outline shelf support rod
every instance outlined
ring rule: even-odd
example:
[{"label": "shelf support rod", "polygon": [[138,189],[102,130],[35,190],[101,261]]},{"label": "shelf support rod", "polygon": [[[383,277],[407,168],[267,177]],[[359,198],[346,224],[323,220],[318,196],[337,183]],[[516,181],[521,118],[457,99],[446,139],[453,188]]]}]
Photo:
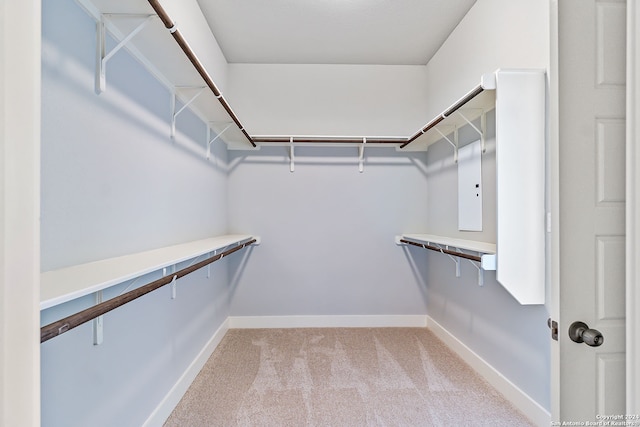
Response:
[{"label": "shelf support rod", "polygon": [[362,145],[359,146],[359,172],[363,174],[364,168],[364,152],[365,146],[367,142],[367,138],[363,136],[363,140]]},{"label": "shelf support rod", "polygon": [[[98,95],[106,89],[106,64],[113,56],[144,28],[149,21],[158,15],[152,14],[101,14],[100,19],[97,24],[97,66],[96,85],[95,90]],[[108,53],[106,51],[106,21],[114,17],[132,17],[145,18],[142,22],[124,38]]]},{"label": "shelf support rod", "polygon": [[454,162],[457,163],[458,161],[458,131],[457,126],[454,130],[454,141],[453,141],[439,129],[436,126],[435,130],[453,147],[454,151]]},{"label": "shelf support rod", "polygon": [[207,126],[207,149],[206,158],[209,159],[211,154],[211,145],[219,138],[232,126],[233,122],[229,122],[225,128],[212,139],[211,138],[211,130],[210,126]]},{"label": "shelf support rod", "polygon": [[294,155],[295,155],[294,151],[294,147],[293,143],[294,139],[293,137],[290,137],[289,153],[290,157],[290,172],[292,172],[292,174],[295,170],[295,159]]},{"label": "shelf support rod", "polygon": [[481,152],[484,153],[486,152],[485,143],[485,131],[486,126],[485,121],[486,121],[485,114],[484,110],[481,110],[481,127],[480,129],[476,126],[465,116],[461,110],[457,111],[458,115],[464,119],[480,136],[481,142]]},{"label": "shelf support rod", "polygon": [[171,102],[171,130],[170,135],[171,139],[175,139],[176,127],[176,120],[177,116],[181,113],[193,102],[205,91],[205,87],[197,86],[199,87],[176,87],[175,89],[180,89],[178,88],[189,89],[200,89],[197,93],[184,104],[180,109],[176,111],[176,107],[177,95],[176,90],[173,91],[173,96]]}]

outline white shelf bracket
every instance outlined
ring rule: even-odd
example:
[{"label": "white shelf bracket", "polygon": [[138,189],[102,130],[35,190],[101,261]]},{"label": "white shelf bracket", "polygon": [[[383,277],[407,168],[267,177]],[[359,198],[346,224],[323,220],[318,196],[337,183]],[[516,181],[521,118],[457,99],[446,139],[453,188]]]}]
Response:
[{"label": "white shelf bracket", "polygon": [[206,158],[209,159],[211,154],[211,145],[219,138],[232,126],[233,122],[229,122],[225,128],[212,139],[211,138],[211,128],[208,124],[207,129],[207,147]]},{"label": "white shelf bracket", "polygon": [[293,141],[293,137],[290,137],[289,153],[290,157],[290,172],[292,172],[292,174],[295,170],[295,157]]},{"label": "white shelf bracket", "polygon": [[[93,345],[99,345],[103,343],[103,315],[97,317],[92,321],[93,337]],[[95,292],[95,304],[97,305],[103,302],[103,291],[102,290]]]},{"label": "white shelf bracket", "polygon": [[174,90],[173,95],[171,101],[171,128],[170,135],[171,139],[175,139],[176,127],[176,122],[177,116],[181,113],[193,102],[203,93],[206,87],[199,86],[195,87],[177,87],[174,89],[195,89],[199,89],[197,93],[184,104],[181,108],[176,111],[177,98],[177,94],[175,90]]},{"label": "white shelf bracket", "polygon": [[460,117],[468,124],[479,134],[481,141],[481,152],[484,153],[486,152],[485,144],[486,122],[486,115],[484,110],[480,110],[481,112],[480,116],[481,120],[481,125],[480,129],[470,120],[466,117],[462,111],[458,110],[457,112]]},{"label": "white shelf bracket", "polygon": [[359,172],[362,173],[364,172],[364,151],[366,143],[366,137],[363,137],[363,140],[362,145],[359,146]]},{"label": "white shelf bracket", "polygon": [[177,293],[177,275],[174,275],[172,280],[171,283],[171,299],[176,299]]},{"label": "white shelf bracket", "polygon": [[454,141],[453,141],[439,129],[436,126],[434,129],[453,147],[454,151],[454,162],[457,163],[458,161],[458,131],[457,126],[454,130]]},{"label": "white shelf bracket", "polygon": [[[140,14],[101,14],[100,19],[97,24],[97,53],[96,57],[97,61],[96,72],[95,90],[97,94],[104,92],[106,85],[106,64],[118,51],[133,39],[146,25],[149,21],[158,15]],[[143,20],[109,52],[106,52],[106,25],[109,20],[115,18],[138,18]]]},{"label": "white shelf bracket", "polygon": [[[176,279],[177,281],[177,276],[175,275],[170,283],[171,287],[171,299],[176,299],[177,293],[177,284]],[[176,265],[172,265],[170,269],[171,269],[171,273],[175,273],[176,269]],[[167,267],[163,267],[163,276],[164,278],[167,274]]]},{"label": "white shelf bracket", "polygon": [[484,286],[484,269],[477,263],[472,260],[469,260],[472,265],[478,270],[478,285],[480,286]]},{"label": "white shelf bracket", "polygon": [[[460,258],[458,257],[452,256],[451,254],[445,253],[442,249],[442,247],[438,244],[430,243],[434,245],[439,248],[441,253],[449,257],[455,264],[455,275],[457,278],[461,277],[461,267]],[[446,249],[449,249],[449,246],[446,246]]]}]

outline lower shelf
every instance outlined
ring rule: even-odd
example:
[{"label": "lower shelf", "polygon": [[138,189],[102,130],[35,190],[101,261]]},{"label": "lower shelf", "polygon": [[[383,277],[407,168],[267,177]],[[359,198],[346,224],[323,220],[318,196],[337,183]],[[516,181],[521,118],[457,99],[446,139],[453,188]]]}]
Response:
[{"label": "lower shelf", "polygon": [[[401,236],[396,236],[396,244],[402,244],[402,240],[407,240],[409,244],[413,244],[445,254],[460,257],[479,262],[480,266],[483,270],[496,270],[496,245],[491,243],[480,242],[434,235],[424,234],[404,234]],[[475,252],[480,255],[475,256],[462,252],[464,250]]]},{"label": "lower shelf", "polygon": [[41,292],[40,309],[43,310],[107,288],[154,271],[234,245],[240,244],[255,237],[250,235],[225,235],[157,249],[78,265],[41,273]]}]

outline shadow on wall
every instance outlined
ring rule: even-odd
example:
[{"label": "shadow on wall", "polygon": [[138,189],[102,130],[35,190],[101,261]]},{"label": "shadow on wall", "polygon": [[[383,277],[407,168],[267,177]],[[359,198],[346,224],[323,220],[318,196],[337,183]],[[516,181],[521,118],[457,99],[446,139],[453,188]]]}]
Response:
[{"label": "shadow on wall", "polygon": [[[57,46],[56,34],[42,40],[42,73],[59,85],[67,95],[72,94],[79,99],[86,100],[83,105],[94,105],[95,111],[85,112],[97,116],[110,116],[134,126],[148,134],[155,140],[166,142],[212,167],[222,174],[227,174],[227,163],[226,148],[222,142],[212,144],[212,159],[207,159],[206,125],[188,109],[178,116],[176,123],[177,128],[175,140],[170,138],[170,107],[171,93],[128,54],[118,54],[113,57],[107,73],[107,87],[104,93],[96,95],[94,85],[95,77],[93,68],[88,68],[88,64],[77,55],[73,56],[67,51],[61,51]],[[95,52],[88,52],[82,52],[94,61]],[[130,76],[144,76],[149,78],[134,78]],[[179,101],[176,108],[182,107]],[[131,69],[139,71],[132,74]]]},{"label": "shadow on wall", "polygon": [[421,256],[425,256],[421,249],[404,245],[401,246],[401,247],[411,270],[411,272],[416,282],[419,286],[420,291],[427,306],[429,302],[427,288],[427,273],[426,264],[424,261],[420,262],[416,262],[415,258]]}]

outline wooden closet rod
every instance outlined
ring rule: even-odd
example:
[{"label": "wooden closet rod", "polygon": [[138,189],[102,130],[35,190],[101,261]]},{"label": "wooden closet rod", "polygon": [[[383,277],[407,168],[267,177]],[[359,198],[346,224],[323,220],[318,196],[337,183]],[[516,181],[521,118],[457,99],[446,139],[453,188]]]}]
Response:
[{"label": "wooden closet rod", "polygon": [[238,118],[222,95],[204,67],[177,28],[167,13],[157,0],[148,0],[150,4],[167,29],[169,29],[173,37],[186,55],[196,70],[200,75],[223,107],[253,147],[257,147],[252,138],[247,132]]},{"label": "wooden closet rod", "polygon": [[[352,137],[297,137],[293,136],[293,144],[304,143],[327,143],[362,144],[364,138]],[[286,136],[255,136],[253,138],[254,142],[263,143],[290,143],[292,137]],[[406,138],[386,138],[382,137],[372,138],[366,137],[366,144],[386,144],[390,145],[406,143]]]},{"label": "wooden closet rod", "polygon": [[123,294],[79,312],[45,326],[41,327],[41,343],[60,335],[74,328],[132,301],[159,288],[171,283],[176,279],[180,278],[218,260],[257,242],[255,238],[234,248],[228,250],[171,274]]},{"label": "wooden closet rod", "polygon": [[447,254],[467,259],[478,262],[481,262],[481,257],[479,256],[472,255],[457,251],[453,251],[448,249],[441,248],[436,246],[432,246],[427,244],[418,243],[403,239],[399,239],[401,243],[412,245],[426,249],[432,250],[438,252]]},{"label": "wooden closet rod", "polygon": [[479,85],[464,96],[448,109],[432,120],[428,123],[422,128],[408,139],[405,143],[400,146],[401,149],[405,147],[411,143],[445,119],[464,105],[485,90],[482,86],[483,85]]}]

